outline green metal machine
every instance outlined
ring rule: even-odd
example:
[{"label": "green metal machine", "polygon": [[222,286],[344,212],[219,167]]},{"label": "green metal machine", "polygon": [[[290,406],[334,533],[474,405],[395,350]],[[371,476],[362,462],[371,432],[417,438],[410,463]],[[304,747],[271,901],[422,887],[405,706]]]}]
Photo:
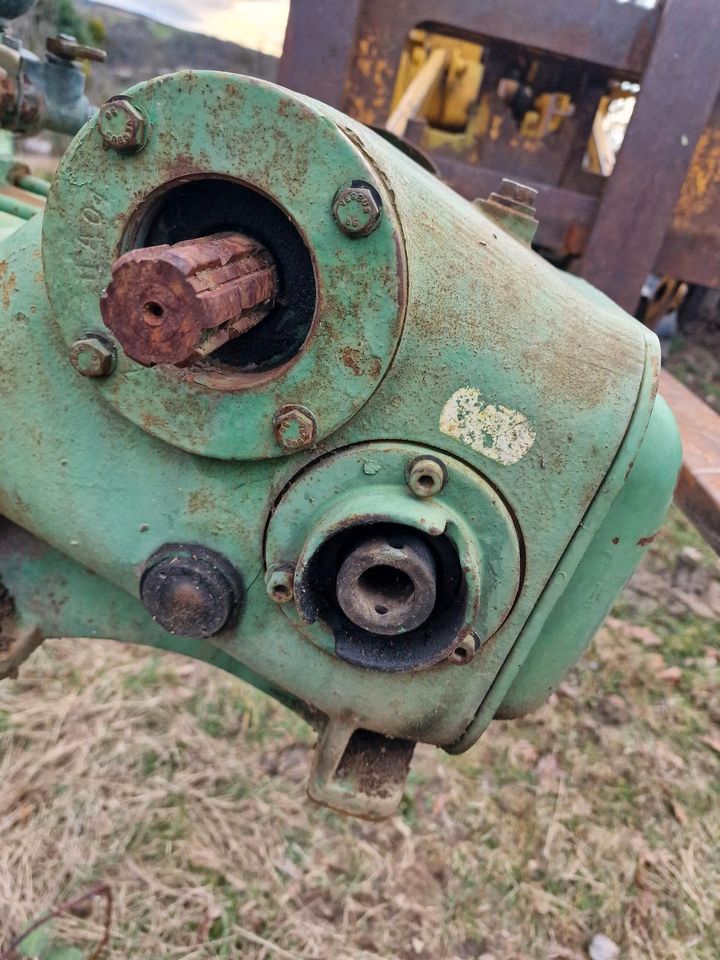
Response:
[{"label": "green metal machine", "polygon": [[395,810],[417,740],[457,752],[470,748],[494,717],[516,717],[543,701],[581,654],[665,517],[680,462],[679,438],[668,408],[656,394],[659,356],[657,338],[595,289],[555,269],[532,251],[533,191],[505,181],[487,201],[469,204],[383,138],[328,107],[261,81],[221,73],[185,72],[148,81],[109,102],[82,127],[61,163],[43,210],[0,240],[2,323],[0,454],[0,577],[3,585],[0,674],[9,675],[44,637],[110,637],[176,651],[209,662],[263,689],[305,717],[320,734],[308,792],[315,800],[345,812],[380,818]]}]

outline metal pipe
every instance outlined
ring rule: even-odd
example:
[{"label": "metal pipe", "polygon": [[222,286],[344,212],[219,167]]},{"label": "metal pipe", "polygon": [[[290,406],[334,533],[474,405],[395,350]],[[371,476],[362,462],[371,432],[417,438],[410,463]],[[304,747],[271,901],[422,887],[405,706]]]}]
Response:
[{"label": "metal pipe", "polygon": [[24,220],[29,220],[39,212],[41,212],[41,207],[32,205],[16,199],[13,197],[0,193],[0,211],[4,212]]},{"label": "metal pipe", "polygon": [[16,185],[21,188],[40,196],[46,197],[49,195],[50,183],[42,178],[29,175],[23,175],[16,181]]},{"label": "metal pipe", "polygon": [[370,536],[351,550],[341,565],[337,578],[336,587],[338,603],[345,614],[352,622],[368,632],[390,636],[405,633],[422,625],[429,617],[435,604],[437,587],[435,562],[429,547],[415,532],[403,532],[387,536]]}]

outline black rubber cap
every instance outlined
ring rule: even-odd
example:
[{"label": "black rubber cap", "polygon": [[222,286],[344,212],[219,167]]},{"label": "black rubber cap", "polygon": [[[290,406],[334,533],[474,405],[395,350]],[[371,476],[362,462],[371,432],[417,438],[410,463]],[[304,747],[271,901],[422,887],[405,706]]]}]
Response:
[{"label": "black rubber cap", "polygon": [[169,633],[190,638],[206,638],[216,634],[233,623],[241,606],[243,592],[240,575],[225,557],[200,545],[188,544],[166,544],[148,559],[140,583],[140,594],[142,602],[155,621]]}]

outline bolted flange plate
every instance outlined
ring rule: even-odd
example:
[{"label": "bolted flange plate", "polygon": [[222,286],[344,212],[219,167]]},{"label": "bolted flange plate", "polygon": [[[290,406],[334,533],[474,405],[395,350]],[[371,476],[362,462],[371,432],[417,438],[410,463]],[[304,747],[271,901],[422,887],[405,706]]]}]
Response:
[{"label": "bolted flange plate", "polygon": [[[279,440],[272,421],[280,407],[311,404],[317,428],[312,442],[321,441],[356,414],[380,383],[392,359],[403,326],[406,283],[404,248],[391,198],[374,166],[335,122],[332,109],[261,81],[222,73],[185,71],[134,86],[126,96],[146,115],[154,130],[144,150],[132,156],[104,149],[97,119],[90,120],[65,154],[52,187],[44,215],[43,262],[49,296],[64,339],[69,346],[87,329],[103,329],[98,300],[110,279],[113,260],[142,241],[143,222],[170,188],[202,179],[226,180],[268,198],[295,226],[311,256],[316,288],[315,311],[307,338],[298,353],[278,369],[239,377],[195,376],[166,364],[144,369],[119,351],[116,370],[96,388],[122,415],[169,443],[196,453],[224,459],[264,459],[294,452]],[[337,186],[354,179],[371,183],[382,200],[383,215],[373,234],[359,239],[346,236],[333,220],[332,205]]]},{"label": "bolted flange plate", "polygon": [[[301,634],[325,650],[359,666],[390,673],[417,669],[446,659],[460,641],[472,630],[480,647],[504,622],[516,599],[521,579],[521,546],[513,519],[502,499],[477,472],[455,458],[441,455],[449,477],[441,492],[430,498],[415,497],[406,484],[406,466],[416,458],[436,453],[411,444],[378,442],[362,444],[330,454],[303,471],[285,492],[273,510],[266,538],[266,565],[269,570],[286,564],[294,568],[294,603],[285,603],[281,609]],[[324,603],[332,591],[319,598],[312,584],[332,579],[324,568],[317,576],[313,571],[314,558],[339,535],[368,528],[372,525],[394,525],[395,529],[412,528],[432,544],[448,540],[454,549],[466,586],[457,608],[449,606],[425,627],[392,638],[354,631],[333,613],[324,613]],[[482,670],[482,656],[477,656],[467,670]]]}]

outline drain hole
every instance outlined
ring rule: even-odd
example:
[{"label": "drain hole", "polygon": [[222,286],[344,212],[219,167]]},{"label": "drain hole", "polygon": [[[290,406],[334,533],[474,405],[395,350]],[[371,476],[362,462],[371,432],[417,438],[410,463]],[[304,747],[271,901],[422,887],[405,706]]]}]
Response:
[{"label": "drain hole", "polygon": [[163,319],[165,312],[164,307],[159,303],[155,301],[148,301],[143,305],[142,312],[143,321],[150,326],[157,326]]}]

